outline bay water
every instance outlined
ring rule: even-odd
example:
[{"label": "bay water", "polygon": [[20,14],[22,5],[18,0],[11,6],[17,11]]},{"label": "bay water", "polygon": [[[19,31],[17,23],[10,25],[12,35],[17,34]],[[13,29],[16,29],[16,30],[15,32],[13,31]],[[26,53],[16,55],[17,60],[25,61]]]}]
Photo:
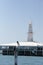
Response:
[{"label": "bay water", "polygon": [[[19,56],[18,55],[17,60],[18,65],[43,65],[43,57],[33,56]],[[15,57],[13,56],[4,56],[0,54],[0,65],[15,65]]]}]

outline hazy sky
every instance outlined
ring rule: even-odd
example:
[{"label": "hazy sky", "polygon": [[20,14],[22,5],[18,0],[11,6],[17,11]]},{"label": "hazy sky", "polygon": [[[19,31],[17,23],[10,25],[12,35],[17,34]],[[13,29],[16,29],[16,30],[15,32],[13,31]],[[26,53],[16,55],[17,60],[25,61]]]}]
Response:
[{"label": "hazy sky", "polygon": [[31,20],[32,21],[33,35],[34,41],[43,42],[43,0],[0,0],[0,43],[4,43],[15,42],[18,40],[19,41],[27,41],[27,36],[28,36],[27,32],[28,32],[29,21]]}]

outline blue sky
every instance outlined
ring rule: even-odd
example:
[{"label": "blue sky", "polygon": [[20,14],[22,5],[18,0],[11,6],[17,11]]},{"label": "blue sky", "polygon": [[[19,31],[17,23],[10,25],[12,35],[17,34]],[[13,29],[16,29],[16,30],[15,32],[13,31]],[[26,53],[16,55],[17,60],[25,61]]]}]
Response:
[{"label": "blue sky", "polygon": [[27,33],[28,31],[29,22],[31,19],[32,23],[33,33],[33,37],[34,41],[41,42],[43,42],[43,0],[0,0],[0,43],[4,43],[15,42],[18,40],[19,41],[27,41],[27,37],[28,35]]}]

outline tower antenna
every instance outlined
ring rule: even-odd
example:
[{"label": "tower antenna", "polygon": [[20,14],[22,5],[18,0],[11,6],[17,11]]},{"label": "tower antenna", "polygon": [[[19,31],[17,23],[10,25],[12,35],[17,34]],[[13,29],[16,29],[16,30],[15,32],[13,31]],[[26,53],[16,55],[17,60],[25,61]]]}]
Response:
[{"label": "tower antenna", "polygon": [[28,36],[28,37],[27,41],[30,42],[28,41],[33,42],[33,36],[32,25],[32,21],[30,21],[29,25]]}]

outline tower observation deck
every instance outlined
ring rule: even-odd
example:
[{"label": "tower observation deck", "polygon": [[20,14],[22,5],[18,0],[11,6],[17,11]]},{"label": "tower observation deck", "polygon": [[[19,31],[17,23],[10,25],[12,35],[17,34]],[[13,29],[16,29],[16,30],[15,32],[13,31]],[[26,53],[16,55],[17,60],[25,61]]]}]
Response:
[{"label": "tower observation deck", "polygon": [[33,40],[33,35],[32,26],[32,22],[30,20],[28,32],[28,37],[27,41],[30,42],[34,41]]}]

